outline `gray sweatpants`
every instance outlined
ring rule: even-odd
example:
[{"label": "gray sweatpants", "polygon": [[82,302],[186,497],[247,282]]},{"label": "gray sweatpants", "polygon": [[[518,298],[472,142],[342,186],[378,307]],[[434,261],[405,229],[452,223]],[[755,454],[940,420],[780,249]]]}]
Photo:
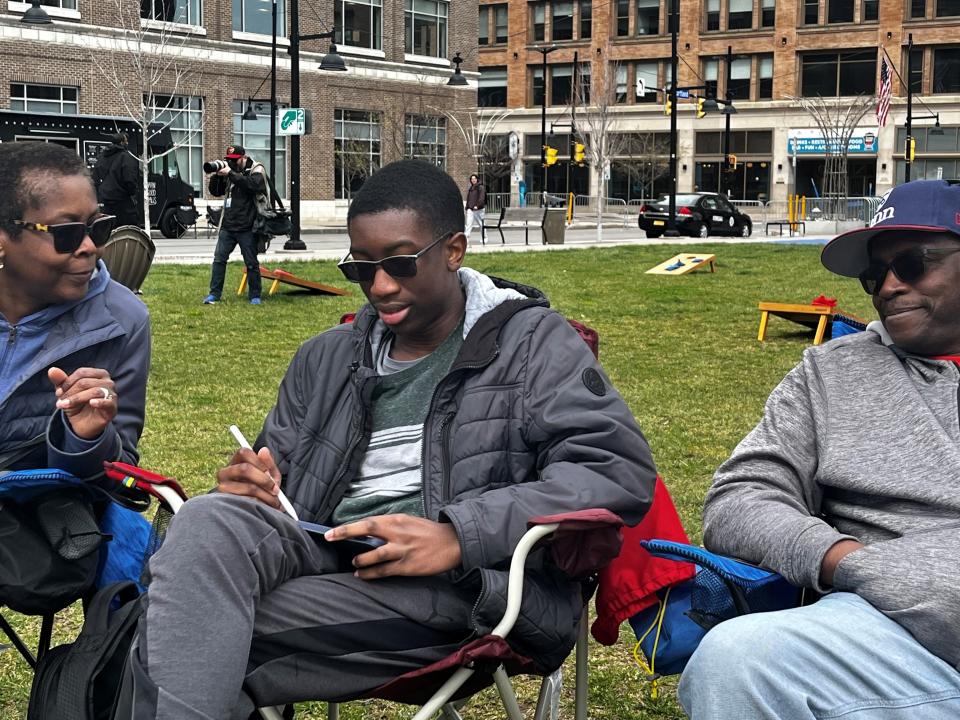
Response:
[{"label": "gray sweatpants", "polygon": [[251,499],[216,493],[192,498],[174,518],[163,546],[150,562],[152,579],[133,654],[136,679],[133,718],[157,720],[245,720],[254,707],[307,700],[338,700],[354,697],[406,672],[444,658],[471,637],[470,614],[475,598],[440,578],[389,578],[366,582],[337,569],[337,552],[307,535],[287,515]]}]

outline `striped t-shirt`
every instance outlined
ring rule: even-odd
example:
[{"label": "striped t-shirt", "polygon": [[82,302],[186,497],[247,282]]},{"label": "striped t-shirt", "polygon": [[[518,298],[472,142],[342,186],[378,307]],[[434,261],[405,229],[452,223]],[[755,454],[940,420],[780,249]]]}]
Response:
[{"label": "striped t-shirt", "polygon": [[401,513],[423,517],[424,512],[421,494],[423,429],[433,394],[438,384],[448,372],[463,343],[463,322],[449,336],[433,353],[415,361],[402,362],[389,358],[390,336],[383,338],[378,349],[378,378],[372,401],[372,434],[359,470],[333,514],[333,522],[338,525],[375,515]]}]

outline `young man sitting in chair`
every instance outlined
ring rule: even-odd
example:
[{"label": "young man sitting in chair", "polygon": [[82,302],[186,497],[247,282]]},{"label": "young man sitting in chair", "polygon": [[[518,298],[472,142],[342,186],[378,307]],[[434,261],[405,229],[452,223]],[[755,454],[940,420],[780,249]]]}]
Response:
[{"label": "young man sitting in chair", "polygon": [[[353,321],[308,340],[295,355],[253,451],[241,449],[218,475],[218,492],[190,500],[172,522],[164,545],[151,562],[152,584],[134,652],[135,718],[216,719],[247,718],[253,707],[312,699],[345,700],[447,656],[466,641],[489,632],[504,611],[509,557],[531,517],[589,508],[608,508],[630,524],[638,523],[650,504],[656,475],[648,447],[631,414],[580,337],[538,291],[462,268],[466,244],[461,195],[454,181],[432,164],[403,160],[385,167],[368,179],[348,210],[349,251],[339,266],[348,280],[358,283],[369,301]],[[541,558],[528,567],[523,610],[508,642],[545,669],[558,667],[573,645],[584,598],[581,587]],[[337,526],[319,543],[279,508],[281,486],[302,520]],[[347,568],[338,559],[337,544],[362,535],[381,539],[382,547],[358,554]]]},{"label": "young man sitting in chair", "polygon": [[680,701],[693,720],[842,718],[850,720],[935,720],[960,717],[960,425],[957,418],[960,369],[960,188],[941,181],[918,181],[896,187],[885,198],[871,227],[838,236],[825,247],[821,261],[832,272],[859,279],[881,318],[863,331],[805,351],[802,361],[771,394],[762,419],[717,472],[704,509],[704,542],[708,548],[774,569],[794,584],[830,593],[812,605],[779,612],[748,615],[723,623],[709,632],[687,666],[679,688]]}]

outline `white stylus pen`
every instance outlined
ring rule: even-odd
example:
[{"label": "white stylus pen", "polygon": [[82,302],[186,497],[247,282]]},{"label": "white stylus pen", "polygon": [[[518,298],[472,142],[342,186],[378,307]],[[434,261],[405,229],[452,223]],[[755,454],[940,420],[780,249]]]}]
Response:
[{"label": "white stylus pen", "polygon": [[[237,425],[232,425],[228,428],[241,448],[252,450],[252,447],[238,427]],[[292,517],[296,521],[300,521],[292,505],[281,490],[277,497],[284,511]]]}]

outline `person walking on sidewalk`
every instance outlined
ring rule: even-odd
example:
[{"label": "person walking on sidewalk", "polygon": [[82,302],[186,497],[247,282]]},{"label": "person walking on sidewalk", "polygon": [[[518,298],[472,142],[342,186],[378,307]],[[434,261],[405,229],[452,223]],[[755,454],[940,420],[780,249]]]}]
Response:
[{"label": "person walking on sidewalk", "polygon": [[209,294],[203,299],[203,304],[214,304],[220,300],[226,275],[226,263],[231,253],[239,244],[246,267],[250,304],[261,305],[261,278],[253,225],[257,215],[256,197],[267,192],[264,167],[247,156],[243,147],[239,145],[231,145],[226,152],[227,166],[210,176],[208,188],[213,197],[225,197],[222,219],[212,265]]},{"label": "person walking on sidewalk", "polygon": [[482,235],[486,201],[486,192],[485,187],[476,174],[472,174],[469,179],[469,186],[466,196],[466,212],[465,235],[468,241],[475,223],[479,224]]}]

